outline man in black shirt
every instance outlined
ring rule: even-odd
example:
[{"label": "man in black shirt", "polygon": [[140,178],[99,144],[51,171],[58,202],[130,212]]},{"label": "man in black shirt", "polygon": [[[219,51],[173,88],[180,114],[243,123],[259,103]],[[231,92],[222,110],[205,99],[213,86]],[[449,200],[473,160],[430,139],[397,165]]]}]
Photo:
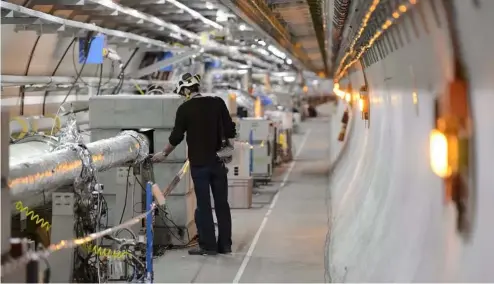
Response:
[{"label": "man in black shirt", "polygon": [[[204,97],[199,93],[200,81],[200,76],[185,73],[179,82],[175,92],[186,97],[186,101],[177,109],[174,128],[169,138],[169,143],[162,152],[154,155],[152,160],[156,162],[164,160],[183,139],[185,132],[188,149],[188,157],[191,167],[191,175],[193,180],[197,203],[195,218],[199,239],[199,247],[188,251],[190,255],[215,255],[219,253],[230,253],[232,244],[231,237],[231,215],[228,200],[228,190],[227,171],[225,165],[218,159],[217,152],[222,146],[222,137],[228,138],[234,138],[236,133],[234,124],[223,100],[217,97]],[[215,230],[212,212],[210,193],[210,187],[213,195],[218,225],[218,239],[216,242]],[[222,129],[224,134],[220,133]]]}]

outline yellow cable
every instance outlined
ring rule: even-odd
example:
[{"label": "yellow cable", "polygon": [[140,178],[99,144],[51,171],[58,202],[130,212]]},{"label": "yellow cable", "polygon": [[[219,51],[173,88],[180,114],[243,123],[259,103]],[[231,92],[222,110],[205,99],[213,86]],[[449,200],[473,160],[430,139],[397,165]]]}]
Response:
[{"label": "yellow cable", "polygon": [[145,95],[145,93],[135,81],[133,81],[134,84],[136,88],[140,93],[141,95]]},{"label": "yellow cable", "polygon": [[53,136],[57,134],[61,129],[61,122],[60,117],[56,114],[49,114],[44,116],[45,117],[52,118],[54,119],[54,123],[50,133],[50,136]]},{"label": "yellow cable", "polygon": [[22,129],[20,133],[19,132],[17,137],[12,137],[11,135],[11,139],[16,140],[18,140],[24,138],[29,132],[29,126],[27,122],[23,117],[18,116],[13,118],[12,117],[11,122],[14,121],[15,121],[20,124]]},{"label": "yellow cable", "polygon": [[50,223],[42,218],[32,210],[28,210],[30,209],[26,206],[23,206],[22,202],[21,201],[17,201],[15,207],[16,205],[16,211],[17,209],[20,213],[25,212],[26,212],[26,218],[30,216],[31,216],[30,219],[32,221],[36,220],[36,225],[38,225],[41,223],[43,223],[39,226],[47,231],[49,231],[51,227]]},{"label": "yellow cable", "polygon": [[82,244],[81,246],[87,253],[91,252],[101,257],[112,258],[117,259],[121,259],[130,254],[130,253],[126,251],[112,250],[107,248],[103,248],[97,245],[93,245],[90,243],[86,243],[88,244]]},{"label": "yellow cable", "polygon": [[[91,243],[87,243],[80,246],[88,252],[91,252],[101,257],[113,258],[120,259],[124,257],[130,253],[126,251],[111,250],[107,248],[103,248],[96,245],[93,246]],[[15,205],[17,210],[21,213],[26,211],[26,218],[29,217],[31,221],[35,221],[36,225],[40,225],[41,228],[49,232],[51,228],[51,224],[47,221],[46,221],[37,214],[35,214],[34,210],[29,210],[29,207],[23,205],[22,201],[18,201]]]}]

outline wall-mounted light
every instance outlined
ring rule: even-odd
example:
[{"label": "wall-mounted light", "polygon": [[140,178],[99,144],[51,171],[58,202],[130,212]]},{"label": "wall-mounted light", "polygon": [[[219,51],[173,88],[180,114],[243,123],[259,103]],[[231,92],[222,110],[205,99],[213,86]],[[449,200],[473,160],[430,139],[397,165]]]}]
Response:
[{"label": "wall-mounted light", "polygon": [[475,145],[473,142],[474,132],[469,99],[468,84],[465,79],[457,78],[449,84],[446,92],[439,95],[435,102],[435,129],[430,132],[430,163],[432,171],[438,176],[443,179],[444,185],[444,193],[445,201],[454,205],[457,212],[457,230],[465,240],[469,240],[472,232],[474,218],[476,210],[475,205],[476,201],[475,158]]},{"label": "wall-mounted light", "polygon": [[363,98],[361,97],[359,100],[359,108],[362,113],[362,120],[363,118],[364,111],[365,109],[365,102]]},{"label": "wall-mounted light", "polygon": [[452,169],[450,165],[448,141],[448,139],[445,134],[439,130],[435,129],[430,132],[430,163],[432,171],[441,178],[445,178],[450,177],[452,173]]},{"label": "wall-mounted light", "polygon": [[350,93],[346,93],[345,96],[345,100],[349,103],[351,103],[352,99],[352,97]]},{"label": "wall-mounted light", "polygon": [[360,95],[358,99],[359,103],[359,108],[361,112],[361,119],[365,121],[366,127],[370,127],[370,98],[368,93],[367,86],[362,86],[360,90]]}]

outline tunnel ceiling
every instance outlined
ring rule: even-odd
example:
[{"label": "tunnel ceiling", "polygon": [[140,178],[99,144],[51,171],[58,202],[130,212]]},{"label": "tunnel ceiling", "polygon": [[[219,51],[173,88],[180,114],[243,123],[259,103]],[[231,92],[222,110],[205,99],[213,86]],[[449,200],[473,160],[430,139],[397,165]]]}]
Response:
[{"label": "tunnel ceiling", "polygon": [[[213,45],[220,43],[222,51],[215,54],[215,51],[208,51],[208,56],[226,56],[231,60],[245,64],[251,62],[254,66],[269,70],[288,70],[293,69],[284,60],[266,51],[259,53],[259,46],[253,47],[257,39],[264,39],[258,32],[246,27],[242,20],[234,14],[218,0],[8,0],[1,3],[7,3],[2,6],[2,25],[15,25],[16,31],[33,30],[40,34],[55,33],[66,37],[81,36],[87,28],[78,30],[72,26],[67,27],[37,14],[33,16],[33,12],[20,10],[25,8],[43,12],[64,19],[93,24],[97,26],[115,31],[122,31],[153,40],[155,39],[171,45],[178,44],[185,47],[196,47],[203,44],[202,33],[215,34]],[[120,40],[126,36],[121,36],[118,45],[145,46],[142,41],[134,40],[130,43]],[[234,45],[244,56],[239,57],[237,52],[230,53],[227,49]],[[9,2],[18,6],[7,6]]]},{"label": "tunnel ceiling", "polygon": [[322,11],[323,0],[219,0],[223,3],[232,3],[238,7],[246,15],[267,32],[287,50],[304,64],[307,69],[316,72],[328,72],[327,65],[326,54],[324,46],[325,40],[325,36]]}]

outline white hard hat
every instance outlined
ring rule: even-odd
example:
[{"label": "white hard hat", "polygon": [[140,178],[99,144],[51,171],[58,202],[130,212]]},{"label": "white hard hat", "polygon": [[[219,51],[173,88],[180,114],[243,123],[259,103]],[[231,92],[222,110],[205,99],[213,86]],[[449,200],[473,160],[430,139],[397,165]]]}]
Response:
[{"label": "white hard hat", "polygon": [[190,87],[196,85],[196,84],[199,85],[201,81],[201,76],[198,74],[197,74],[193,76],[189,73],[186,73],[181,76],[181,80],[179,80],[176,87],[174,91],[174,93],[181,94],[182,89],[185,87]]}]

